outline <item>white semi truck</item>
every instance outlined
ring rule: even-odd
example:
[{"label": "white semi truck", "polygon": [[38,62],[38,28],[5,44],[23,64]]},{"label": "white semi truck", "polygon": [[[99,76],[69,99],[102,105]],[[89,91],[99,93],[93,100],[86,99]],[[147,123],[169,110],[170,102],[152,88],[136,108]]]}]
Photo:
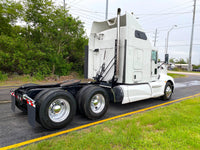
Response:
[{"label": "white semi truck", "polygon": [[[85,76],[90,79],[94,79],[94,82],[82,83],[74,81],[68,81],[61,83],[50,85],[45,85],[27,84],[22,86],[14,91],[11,91],[12,109],[14,112],[16,106],[21,110],[28,113],[28,119],[30,124],[34,126],[36,121],[45,128],[50,129],[57,129],[66,126],[73,118],[77,110],[90,119],[98,119],[106,113],[110,102],[120,103],[125,104],[145,99],[162,97],[165,100],[169,100],[174,92],[174,79],[167,75],[164,63],[160,65],[158,63],[158,54],[156,49],[152,47],[144,31],[133,15],[127,13],[121,16],[121,11],[119,8],[117,12],[117,17],[101,22],[93,22],[91,33],[89,39],[89,45],[86,52],[85,63]],[[167,54],[165,58],[165,64],[168,60]]]}]

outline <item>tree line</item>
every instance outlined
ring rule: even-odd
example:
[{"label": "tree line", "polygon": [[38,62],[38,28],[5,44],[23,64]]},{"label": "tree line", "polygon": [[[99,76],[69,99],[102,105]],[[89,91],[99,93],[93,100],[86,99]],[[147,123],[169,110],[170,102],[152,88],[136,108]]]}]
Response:
[{"label": "tree line", "polygon": [[60,75],[67,75],[71,70],[83,73],[84,47],[89,42],[85,34],[83,22],[82,22],[77,18],[72,17],[67,10],[66,10],[61,6],[57,6],[50,0],[25,0],[16,2],[12,0],[0,0],[0,72],[8,73],[11,74],[15,73],[20,74],[29,74],[35,76],[47,76],[51,74]]},{"label": "tree line", "polygon": [[[169,62],[175,64],[188,64],[188,58],[186,61],[182,58],[177,59],[173,58],[170,58]],[[200,67],[200,65],[193,65],[193,69],[199,69]]]}]

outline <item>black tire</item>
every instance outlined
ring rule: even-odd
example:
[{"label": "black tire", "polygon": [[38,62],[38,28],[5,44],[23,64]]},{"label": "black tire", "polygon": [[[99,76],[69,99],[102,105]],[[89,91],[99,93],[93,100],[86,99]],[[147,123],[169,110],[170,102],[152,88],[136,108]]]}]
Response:
[{"label": "black tire", "polygon": [[17,108],[23,112],[23,114],[27,114],[27,104],[26,103],[20,104],[19,102],[15,101],[15,104]]},{"label": "black tire", "polygon": [[84,94],[86,90],[90,87],[94,87],[94,85],[88,85],[83,87],[77,92],[76,97],[77,102],[78,112],[81,112],[79,113],[83,114],[82,103],[81,105],[82,101],[82,98],[81,97],[83,96],[83,92]]},{"label": "black tire", "polygon": [[35,96],[34,100],[36,101],[36,120],[38,123],[42,123],[40,122],[39,111],[39,106],[41,105],[41,101],[40,100],[43,95],[49,91],[53,89],[45,89],[41,91]]},{"label": "black tire", "polygon": [[173,92],[173,87],[171,83],[172,82],[167,82],[165,86],[164,93],[164,94],[162,98],[164,102],[165,101],[170,100]]},{"label": "black tire", "polygon": [[[109,96],[106,90],[98,86],[90,86],[92,87],[88,87],[80,96],[82,103],[81,101],[81,106],[84,114],[87,118],[92,119],[92,120],[101,118],[107,111],[109,104]],[[96,104],[95,100],[99,101]],[[92,102],[93,100],[93,104]]]},{"label": "black tire", "polygon": [[[37,104],[39,106],[37,106],[39,118],[39,123],[45,128],[50,130],[63,128],[64,127],[70,122],[71,122],[76,112],[76,102],[74,98],[69,92],[62,90],[51,90],[47,92],[39,99],[39,100]],[[58,106],[57,102],[59,102],[59,106],[58,110],[54,110],[54,106],[56,107]],[[56,115],[59,115],[60,113],[61,117],[58,117],[55,119]],[[49,108],[52,107],[51,111],[50,112]],[[54,117],[51,117],[52,114],[55,115]],[[60,112],[55,112],[58,111]],[[67,110],[66,108],[67,106]],[[63,113],[64,111],[64,115]]]}]

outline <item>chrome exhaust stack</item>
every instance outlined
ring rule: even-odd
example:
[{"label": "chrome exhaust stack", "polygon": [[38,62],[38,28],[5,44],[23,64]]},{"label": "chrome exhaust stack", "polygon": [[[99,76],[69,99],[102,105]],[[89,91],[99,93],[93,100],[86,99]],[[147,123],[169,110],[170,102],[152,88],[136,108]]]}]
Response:
[{"label": "chrome exhaust stack", "polygon": [[117,37],[116,41],[115,56],[116,62],[115,65],[116,63],[115,68],[115,78],[118,79],[119,75],[119,62],[120,48],[120,20],[121,10],[122,9],[118,8],[117,13],[117,35],[116,39]]}]

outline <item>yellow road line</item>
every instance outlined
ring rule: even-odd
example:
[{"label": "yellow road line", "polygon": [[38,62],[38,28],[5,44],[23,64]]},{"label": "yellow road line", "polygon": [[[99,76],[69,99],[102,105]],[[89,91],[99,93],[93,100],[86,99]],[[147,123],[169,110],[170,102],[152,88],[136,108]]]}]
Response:
[{"label": "yellow road line", "polygon": [[70,129],[63,131],[62,131],[48,135],[41,137],[26,141],[12,145],[0,148],[0,150],[5,150],[19,147],[36,142],[47,139],[57,136],[61,135],[74,131],[82,129],[99,124],[103,123],[104,122],[120,118],[124,117],[137,113],[142,112],[159,107],[170,104],[176,102],[180,101],[194,97],[200,96],[200,93],[190,96],[186,97],[171,101],[157,105],[146,108],[131,112],[120,115],[113,117],[98,121],[84,125],[80,126]]}]

